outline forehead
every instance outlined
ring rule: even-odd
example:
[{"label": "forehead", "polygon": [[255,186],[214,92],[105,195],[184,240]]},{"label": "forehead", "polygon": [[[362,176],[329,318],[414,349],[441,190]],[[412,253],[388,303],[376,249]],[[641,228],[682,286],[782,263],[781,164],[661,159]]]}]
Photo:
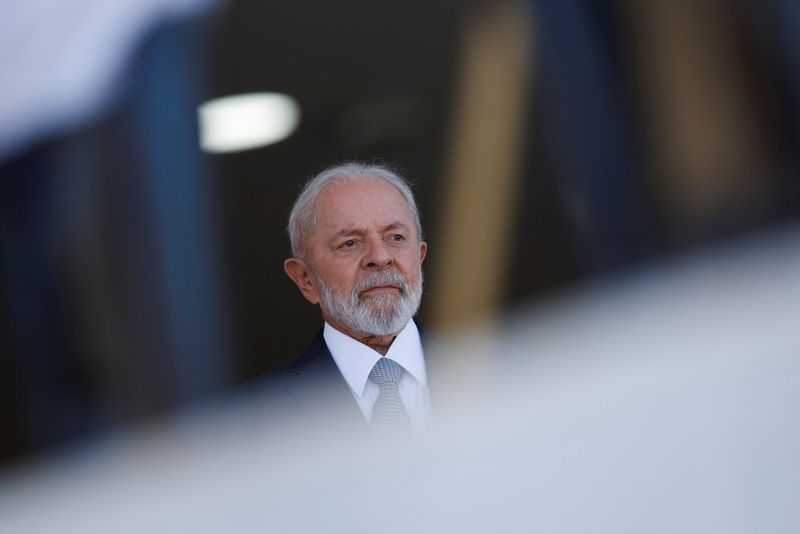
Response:
[{"label": "forehead", "polygon": [[402,194],[392,185],[382,180],[370,177],[357,177],[327,185],[320,194],[317,206],[317,230],[337,231],[349,228],[365,230],[400,222],[411,228],[414,227],[413,216]]}]

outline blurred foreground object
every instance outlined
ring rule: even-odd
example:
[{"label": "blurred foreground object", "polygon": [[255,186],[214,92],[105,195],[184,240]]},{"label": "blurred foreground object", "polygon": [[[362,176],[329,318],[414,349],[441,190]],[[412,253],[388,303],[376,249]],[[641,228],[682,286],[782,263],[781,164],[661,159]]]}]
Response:
[{"label": "blurred foreground object", "polygon": [[179,406],[208,394],[226,381],[225,323],[220,314],[212,190],[197,143],[196,107],[203,97],[205,28],[212,0],[135,0],[55,2],[40,0],[7,5],[0,20],[0,79],[0,295],[0,396],[0,459],[31,452]]},{"label": "blurred foreground object", "polygon": [[0,480],[0,530],[10,532],[257,532],[261,531],[336,532],[368,531],[379,524],[389,532],[486,532],[631,533],[650,532],[717,533],[796,532],[800,527],[796,496],[800,487],[800,426],[797,421],[800,338],[795,320],[800,314],[800,228],[794,228],[644,271],[601,287],[591,287],[511,320],[508,330],[529,359],[500,366],[501,385],[482,394],[454,389],[457,411],[439,414],[440,428],[425,439],[358,443],[336,433],[336,420],[321,420],[316,431],[329,430],[328,440],[313,439],[277,418],[267,418],[268,406],[233,404],[205,417],[124,441],[112,442],[12,474]]},{"label": "blurred foreground object", "polygon": [[123,95],[125,83],[128,79],[126,68],[144,40],[157,28],[194,17],[210,8],[219,0],[72,0],[67,4],[54,0],[33,0],[24,2],[5,4],[0,22],[0,50],[6,51],[0,58],[0,76],[4,80],[0,92],[0,162],[46,139],[72,131],[87,125]]}]

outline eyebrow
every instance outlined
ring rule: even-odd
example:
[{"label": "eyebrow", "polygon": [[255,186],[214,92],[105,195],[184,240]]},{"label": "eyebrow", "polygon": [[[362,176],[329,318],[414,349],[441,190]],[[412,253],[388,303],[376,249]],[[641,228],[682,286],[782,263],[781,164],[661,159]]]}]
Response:
[{"label": "eyebrow", "polygon": [[384,228],[383,232],[391,230],[398,229],[408,232],[410,231],[408,226],[398,221],[391,224]]},{"label": "eyebrow", "polygon": [[[363,229],[353,228],[345,228],[337,233],[335,237],[343,237],[351,235],[362,235],[367,232]],[[404,231],[409,232],[409,227],[401,222],[397,221],[388,225],[381,230],[381,233],[392,230],[399,229]]]}]

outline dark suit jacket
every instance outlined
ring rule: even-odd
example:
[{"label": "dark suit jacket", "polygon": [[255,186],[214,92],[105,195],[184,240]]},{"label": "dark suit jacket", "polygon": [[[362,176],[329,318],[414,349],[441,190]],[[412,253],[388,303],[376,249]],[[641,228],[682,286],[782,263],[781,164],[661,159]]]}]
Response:
[{"label": "dark suit jacket", "polygon": [[[315,424],[320,420],[335,419],[341,424],[366,429],[368,425],[356,402],[348,385],[339,370],[324,340],[322,328],[300,357],[282,367],[275,369],[256,382],[256,393],[261,397],[267,396],[266,401],[271,411],[289,415],[293,421],[301,423],[305,421]],[[438,350],[447,341],[420,328],[420,333],[425,351],[426,365],[433,406],[436,411],[447,401],[447,395],[441,395],[443,389],[449,385],[442,381],[445,370],[432,365],[433,360],[446,364],[449,359],[439,357]],[[484,346],[484,350],[494,353],[506,352],[504,344],[476,338],[466,339],[460,338],[460,343],[469,347]]]},{"label": "dark suit jacket", "polygon": [[321,328],[309,346],[299,357],[288,364],[271,371],[255,383],[258,396],[266,396],[266,402],[271,403],[272,411],[282,412],[289,415],[296,421],[307,421],[311,423],[327,418],[336,418],[343,424],[365,429],[368,425],[353,397],[348,385],[341,374],[324,340]]}]

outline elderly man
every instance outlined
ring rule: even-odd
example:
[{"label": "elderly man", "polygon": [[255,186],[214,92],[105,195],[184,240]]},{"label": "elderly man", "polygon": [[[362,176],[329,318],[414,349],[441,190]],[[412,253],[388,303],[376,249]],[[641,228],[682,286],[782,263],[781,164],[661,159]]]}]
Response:
[{"label": "elderly man", "polygon": [[[426,369],[420,335],[413,320],[421,301],[423,277],[421,267],[428,247],[422,238],[419,214],[411,191],[405,180],[383,166],[349,163],[327,169],[309,181],[295,202],[289,220],[288,230],[293,254],[284,264],[285,271],[308,301],[319,306],[324,322],[322,331],[302,356],[280,371],[284,388],[307,409],[313,410],[322,403],[313,397],[322,385],[350,393],[345,405],[360,409],[361,419],[373,426],[403,426],[424,427],[430,416]],[[330,408],[329,397],[325,397],[326,408]]]}]

